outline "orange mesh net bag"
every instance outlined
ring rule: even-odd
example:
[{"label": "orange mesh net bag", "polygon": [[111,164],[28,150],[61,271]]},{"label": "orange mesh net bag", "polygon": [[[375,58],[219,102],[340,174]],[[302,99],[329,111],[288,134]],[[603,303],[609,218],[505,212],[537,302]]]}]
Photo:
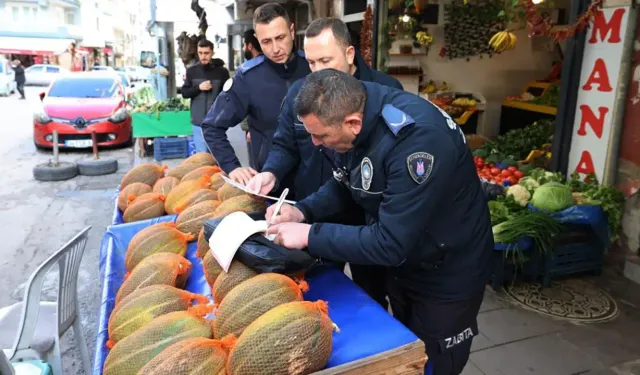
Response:
[{"label": "orange mesh net bag", "polygon": [[[237,260],[233,260],[227,272],[222,271],[217,277],[211,288],[215,304],[220,304],[228,293],[235,287],[241,283],[257,275],[257,273]],[[217,262],[214,257],[213,261]],[[211,254],[211,251],[207,252]]]},{"label": "orange mesh net bag", "polygon": [[210,177],[217,173],[221,173],[221,169],[217,166],[203,166],[190,172],[185,175],[181,180],[181,182],[197,179],[203,176],[208,176]]},{"label": "orange mesh net bag", "polygon": [[203,272],[206,280],[209,286],[212,287],[215,281],[219,274],[223,271],[217,261],[214,257],[204,236],[204,228],[202,228],[198,237],[197,248],[196,256],[199,257],[202,261]]},{"label": "orange mesh net bag", "polygon": [[182,162],[182,164],[197,164],[203,166],[212,166],[217,165],[217,162],[211,153],[207,152],[199,152],[189,157]]},{"label": "orange mesh net bag", "polygon": [[178,205],[175,206],[174,209],[176,213],[180,213],[186,209],[198,203],[206,201],[217,201],[217,193],[208,188],[193,191],[187,194]]},{"label": "orange mesh net bag", "polygon": [[157,317],[175,311],[185,311],[192,307],[195,300],[200,305],[208,304],[210,300],[206,296],[192,293],[167,285],[152,285],[134,291],[125,298],[115,307],[110,316],[108,324],[109,339],[106,345],[109,349],[118,342],[125,338]]},{"label": "orange mesh net bag", "polygon": [[211,178],[207,176],[203,176],[198,179],[182,182],[172,189],[165,199],[165,209],[168,214],[177,214],[176,208],[180,206],[185,208],[185,200],[189,194],[197,190],[208,188],[211,181]]},{"label": "orange mesh net bag", "polygon": [[157,180],[164,176],[167,166],[158,165],[151,163],[143,163],[133,168],[128,172],[124,175],[120,183],[120,189],[122,190],[128,185],[136,182],[140,182],[150,186],[153,186]]},{"label": "orange mesh net bag", "polygon": [[165,196],[158,193],[150,192],[137,197],[129,196],[129,203],[123,214],[123,221],[127,223],[155,218],[164,215],[164,204]]},{"label": "orange mesh net bag", "polygon": [[131,273],[127,274],[124,281],[117,294],[115,302],[116,306],[123,299],[137,289],[153,285],[168,285],[183,288],[191,272],[192,266],[191,262],[182,256],[171,253],[156,253],[147,257],[136,266]]},{"label": "orange mesh net bag", "polygon": [[178,254],[184,256],[187,249],[187,243],[195,238],[192,234],[183,233],[176,229],[175,223],[160,223],[148,227],[142,230],[135,235],[129,243],[125,258],[126,269],[131,272],[143,259],[152,254],[164,252]]},{"label": "orange mesh net bag", "polygon": [[209,200],[207,201],[201,202],[191,206],[180,212],[176,220],[177,229],[183,232],[192,234],[196,237],[202,228],[205,221],[213,217],[215,211],[220,204],[220,202],[216,200]]},{"label": "orange mesh net bag", "polygon": [[229,292],[217,308],[215,314],[216,318],[213,322],[214,332],[214,338],[220,338],[232,334],[239,337],[247,326],[259,317],[273,308],[285,303],[303,300],[303,293],[309,289],[306,282],[302,281],[298,284],[288,276],[274,273],[264,273],[251,278],[241,283]]},{"label": "orange mesh net bag", "polygon": [[140,196],[144,194],[152,192],[152,190],[150,186],[144,183],[139,182],[135,182],[128,185],[121,190],[118,196],[117,201],[118,208],[123,212],[125,211],[130,201],[130,197],[135,197]]},{"label": "orange mesh net bag", "polygon": [[299,301],[279,305],[261,316],[248,326],[239,338],[230,353],[227,368],[228,373],[234,375],[260,375],[287,374],[306,375],[323,369],[326,365],[332,350],[332,334],[335,326],[327,314],[328,308],[327,303],[323,301],[312,302],[306,301]]},{"label": "orange mesh net bag", "polygon": [[153,192],[157,192],[166,196],[174,187],[178,185],[180,181],[174,177],[169,176],[161,178],[154,184],[153,188]]},{"label": "orange mesh net bag", "polygon": [[199,337],[206,338],[212,338],[212,331],[211,322],[202,318],[211,311],[211,305],[207,306],[195,306],[188,311],[171,312],[154,319],[146,325],[117,343],[112,349],[106,359],[103,370],[103,375],[134,375],[165,349],[171,345],[186,339]]},{"label": "orange mesh net bag", "polygon": [[215,340],[204,338],[193,338],[183,340],[167,348],[158,355],[137,373],[137,375],[199,375],[203,374],[210,375],[226,375],[226,363],[230,348],[236,339],[232,336],[221,340]]}]

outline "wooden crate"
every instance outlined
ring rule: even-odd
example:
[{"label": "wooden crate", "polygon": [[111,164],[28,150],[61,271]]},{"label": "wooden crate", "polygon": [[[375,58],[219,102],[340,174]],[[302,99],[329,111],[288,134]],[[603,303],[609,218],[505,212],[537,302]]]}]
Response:
[{"label": "wooden crate", "polygon": [[338,374],[355,375],[423,375],[427,358],[424,344],[420,339],[412,343],[368,357],[314,373],[314,375],[334,375]]}]

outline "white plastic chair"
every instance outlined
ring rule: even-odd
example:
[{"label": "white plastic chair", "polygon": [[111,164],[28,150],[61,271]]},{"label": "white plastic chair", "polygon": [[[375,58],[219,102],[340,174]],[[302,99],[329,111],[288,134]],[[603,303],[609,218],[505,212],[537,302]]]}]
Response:
[{"label": "white plastic chair", "polygon": [[3,350],[0,350],[0,375],[14,375],[15,373],[13,367],[6,356]]},{"label": "white plastic chair", "polygon": [[[15,337],[12,349],[2,349],[11,362],[33,359],[43,360],[49,364],[54,375],[63,375],[60,346],[60,337],[73,326],[76,342],[81,354],[82,363],[85,374],[91,374],[90,359],[82,329],[77,296],[77,281],[78,273],[91,226],[88,226],[41,264],[31,276],[27,284],[23,301],[0,310],[0,337]],[[57,262],[59,270],[58,303],[46,302],[41,302],[42,287],[46,276],[52,267]]]}]

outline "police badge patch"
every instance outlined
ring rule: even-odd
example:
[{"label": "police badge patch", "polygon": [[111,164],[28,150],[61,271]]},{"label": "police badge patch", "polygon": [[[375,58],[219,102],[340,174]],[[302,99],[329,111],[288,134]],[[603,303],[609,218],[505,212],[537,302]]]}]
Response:
[{"label": "police badge patch", "polygon": [[361,170],[362,186],[364,190],[369,190],[371,184],[373,173],[373,168],[371,160],[367,157],[366,157],[362,160],[361,165]]},{"label": "police badge patch", "polygon": [[233,78],[228,78],[225,82],[223,86],[223,91],[225,92],[229,90],[232,86],[233,82]]},{"label": "police badge patch", "polygon": [[433,167],[434,158],[431,154],[423,152],[418,152],[412,154],[408,156],[407,161],[407,166],[409,173],[411,177],[416,183],[421,184],[425,182],[429,177],[432,171]]}]

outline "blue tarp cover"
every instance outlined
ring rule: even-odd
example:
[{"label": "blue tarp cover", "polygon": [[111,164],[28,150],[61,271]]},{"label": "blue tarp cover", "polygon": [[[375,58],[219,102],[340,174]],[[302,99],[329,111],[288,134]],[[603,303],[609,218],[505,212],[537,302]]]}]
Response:
[{"label": "blue tarp cover", "polygon": [[[418,338],[408,329],[389,314],[341,272],[335,268],[322,267],[308,274],[306,278],[311,288],[305,295],[305,299],[314,301],[321,299],[328,302],[330,317],[341,330],[334,333],[333,350],[327,367],[333,367],[357,360],[415,342]],[[138,232],[148,226],[160,222],[175,221],[175,214],[155,219],[132,223],[110,226],[103,239],[100,254],[100,270],[103,282],[102,302],[101,306],[94,364],[94,374],[100,375],[108,352],[105,344],[108,339],[108,319],[113,308],[116,294],[123,281],[126,272],[124,260],[127,247],[132,237]],[[210,289],[205,280],[200,259],[195,256],[196,242],[191,242],[188,247],[186,258],[193,263],[193,270],[187,282],[186,289],[192,292],[210,295]]]}]

